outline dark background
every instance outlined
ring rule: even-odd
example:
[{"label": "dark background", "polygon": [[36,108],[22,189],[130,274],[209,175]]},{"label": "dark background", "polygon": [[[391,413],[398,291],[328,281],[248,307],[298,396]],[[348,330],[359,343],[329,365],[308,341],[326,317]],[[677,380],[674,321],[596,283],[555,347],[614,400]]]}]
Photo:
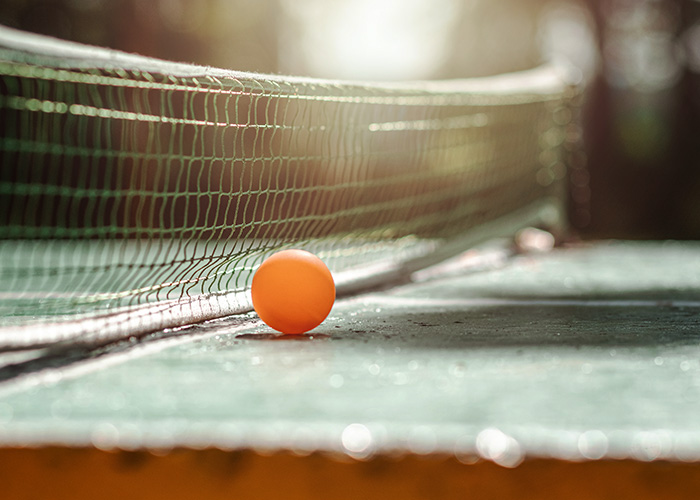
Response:
[{"label": "dark background", "polygon": [[696,239],[700,237],[700,75],[693,66],[693,52],[700,52],[700,37],[691,38],[690,34],[700,21],[700,2],[688,0],[649,2],[656,12],[644,24],[657,32],[666,33],[672,38],[678,51],[678,74],[664,85],[649,89],[620,85],[615,81],[614,66],[619,56],[609,49],[610,41],[616,34],[610,28],[611,2],[589,2],[596,17],[604,70],[591,87],[591,99],[586,115],[591,195],[591,220],[586,234],[597,237],[661,238]]},{"label": "dark background", "polygon": [[[587,238],[700,239],[700,2],[692,0],[590,0],[578,3],[589,9],[601,58],[600,71],[592,81],[584,113],[586,148],[590,178],[590,218],[575,220],[580,235]],[[277,32],[286,21],[277,0],[194,1],[174,0],[4,0],[0,5],[0,24],[57,37],[167,59],[271,74],[289,66],[281,65]],[[471,76],[439,73],[436,77]],[[484,61],[493,56],[485,50]],[[532,0],[533,5],[541,6],[541,0]],[[516,0],[501,0],[505,4]]]}]

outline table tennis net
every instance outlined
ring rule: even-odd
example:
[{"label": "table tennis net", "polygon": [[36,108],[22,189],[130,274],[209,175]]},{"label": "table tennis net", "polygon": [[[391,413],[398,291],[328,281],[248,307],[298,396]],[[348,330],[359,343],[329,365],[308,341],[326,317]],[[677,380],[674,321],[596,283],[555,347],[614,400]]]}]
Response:
[{"label": "table tennis net", "polygon": [[527,72],[477,79],[389,84],[340,82],[242,73],[160,61],[1,29],[0,38],[0,349],[47,345],[63,342],[95,343],[251,310],[249,288],[254,270],[271,252],[290,247],[309,249],[330,266],[341,292],[394,279],[399,274],[436,262],[489,235],[537,223],[560,212],[566,195],[566,161],[576,135],[575,102],[580,91],[565,81],[558,67],[547,65]]}]

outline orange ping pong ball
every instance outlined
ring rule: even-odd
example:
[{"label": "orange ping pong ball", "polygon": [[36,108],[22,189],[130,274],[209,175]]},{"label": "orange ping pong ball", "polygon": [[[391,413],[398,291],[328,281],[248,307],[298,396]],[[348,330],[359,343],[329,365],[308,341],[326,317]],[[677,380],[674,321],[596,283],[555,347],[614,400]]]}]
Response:
[{"label": "orange ping pong ball", "polygon": [[260,318],[270,327],[285,334],[300,334],[315,328],[328,316],[335,301],[335,285],[330,271],[321,259],[309,252],[297,249],[279,251],[266,259],[258,269],[253,277],[251,293],[254,308]]}]

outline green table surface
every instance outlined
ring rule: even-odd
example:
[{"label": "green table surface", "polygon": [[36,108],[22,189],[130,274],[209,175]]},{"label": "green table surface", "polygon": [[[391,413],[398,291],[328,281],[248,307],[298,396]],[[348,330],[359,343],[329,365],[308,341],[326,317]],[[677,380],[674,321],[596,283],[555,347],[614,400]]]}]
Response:
[{"label": "green table surface", "polygon": [[[220,320],[88,352],[10,353],[0,354],[0,446],[94,446],[100,449],[166,449],[179,447],[294,451],[301,454],[322,450],[364,458],[380,454],[416,454],[449,453],[466,463],[480,457],[509,467],[528,457],[580,460],[610,458],[700,461],[700,244],[672,242],[604,242],[503,259],[491,252],[471,253],[446,266],[418,274],[413,283],[339,300],[327,320],[307,337],[278,338],[252,315]],[[476,256],[491,256],[492,262],[477,273],[472,263]]]}]

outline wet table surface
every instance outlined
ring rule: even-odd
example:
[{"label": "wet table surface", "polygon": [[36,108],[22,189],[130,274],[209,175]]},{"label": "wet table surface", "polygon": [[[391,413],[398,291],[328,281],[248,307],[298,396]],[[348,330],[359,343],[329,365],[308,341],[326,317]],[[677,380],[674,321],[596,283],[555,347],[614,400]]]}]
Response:
[{"label": "wet table surface", "polygon": [[266,451],[284,449],[304,453],[321,449],[364,458],[380,453],[449,453],[466,462],[477,456],[512,466],[529,456],[574,459],[620,458],[700,460],[700,244],[669,242],[629,243],[606,242],[499,260],[497,254],[479,271],[472,262],[477,254],[471,253],[451,265],[419,274],[411,283],[338,301],[326,322],[304,338],[278,338],[252,316],[217,320],[166,335],[91,352],[61,352],[28,361],[16,353],[0,356],[0,445],[88,445],[103,449],[207,447]]}]

